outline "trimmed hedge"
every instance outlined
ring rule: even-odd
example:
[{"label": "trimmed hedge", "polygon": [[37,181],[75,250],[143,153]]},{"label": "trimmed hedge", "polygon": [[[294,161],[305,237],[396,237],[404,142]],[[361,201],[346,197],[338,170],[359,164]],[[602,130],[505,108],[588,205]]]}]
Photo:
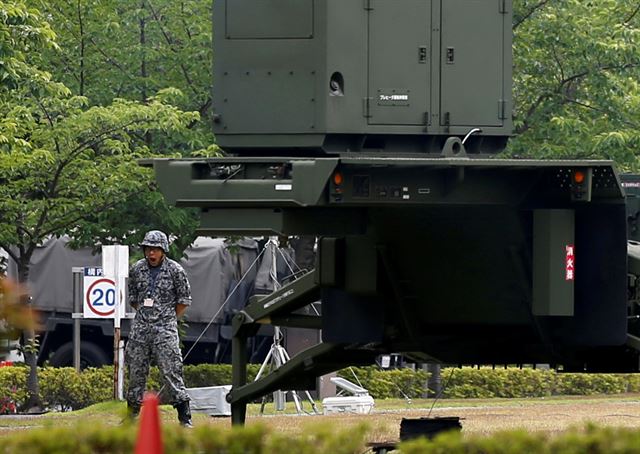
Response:
[{"label": "trimmed hedge", "polygon": [[423,396],[425,392],[425,388],[429,375],[426,371],[407,368],[399,369],[381,370],[376,367],[369,366],[367,367],[353,367],[342,370],[338,372],[339,376],[356,383],[360,382],[364,388],[368,390],[372,397],[377,398],[419,398]]},{"label": "trimmed hedge", "polygon": [[444,386],[443,397],[448,398],[509,398],[542,397],[557,395],[581,395],[614,394],[639,391],[639,377],[634,374],[592,374],[560,373],[550,370],[509,368],[511,369],[473,368],[442,369],[442,382]]},{"label": "trimmed hedge", "polygon": [[589,425],[583,430],[571,430],[557,436],[551,436],[541,433],[521,431],[513,431],[497,433],[488,437],[475,436],[464,437],[458,432],[451,432],[439,435],[432,441],[421,439],[409,441],[399,444],[400,451],[404,454],[447,454],[452,453],[481,454],[509,454],[524,453],[533,454],[566,453],[617,454],[638,452],[640,444],[640,431],[636,429],[616,428],[599,428],[593,425]]},{"label": "trimmed hedge", "polygon": [[[532,369],[451,368],[442,370],[443,398],[509,398],[542,397],[557,395],[580,395],[613,394],[629,392],[640,392],[640,374],[566,374],[548,370]],[[90,368],[78,374],[71,368],[40,368],[38,372],[40,383],[40,396],[46,407],[64,410],[76,410],[95,403],[111,400],[113,391],[113,367],[106,366],[98,369]],[[355,367],[339,371],[339,375],[353,382],[360,382],[375,399],[396,398],[419,398],[423,396],[428,375],[425,371],[408,369],[380,370],[375,367]],[[26,400],[27,394],[26,390],[27,368],[23,366],[0,367],[0,414],[17,412]],[[185,365],[184,370],[185,382],[188,387],[227,385],[231,383],[231,367],[226,364]],[[159,370],[153,367],[147,384],[149,389],[160,390],[161,384]],[[253,380],[260,366],[252,364],[249,368],[249,381]]]},{"label": "trimmed hedge", "polygon": [[[276,453],[318,454],[322,453],[353,454],[365,452],[365,437],[367,430],[364,425],[340,430],[332,426],[319,426],[302,434],[294,435],[272,431],[259,424],[254,424],[246,427],[228,429],[207,425],[196,426],[193,430],[185,430],[176,425],[162,425],[162,436],[164,452],[169,453],[251,454]],[[0,453],[33,454],[102,453],[119,453],[128,454],[134,451],[138,427],[129,424],[116,427],[103,426],[86,422],[75,427],[49,427],[3,435]]]},{"label": "trimmed hedge", "polygon": [[[281,433],[256,423],[245,427],[223,428],[210,425],[198,425],[192,430],[185,430],[174,424],[166,424],[162,426],[163,451],[169,453],[254,454],[313,454],[320,453],[353,454],[366,452],[366,442],[369,432],[366,426],[339,428],[334,425],[321,425],[309,428],[300,434]],[[442,434],[430,441],[423,438],[400,443],[399,452],[403,454],[506,454],[527,453],[531,454],[568,453],[619,454],[637,452],[640,445],[640,430],[624,428],[603,428],[589,425],[582,429],[571,430],[558,435],[551,435],[538,432],[514,431],[502,432],[487,436],[463,436],[459,431]],[[53,425],[27,431],[15,431],[3,435],[0,453],[13,454],[114,453],[130,453],[134,450],[138,428],[130,424],[110,426],[87,421],[72,427]]]},{"label": "trimmed hedge", "polygon": [[[59,409],[63,411],[76,410],[100,402],[111,400],[113,396],[113,366],[105,366],[100,368],[88,368],[78,374],[75,369],[66,367],[61,368],[45,367],[38,369],[41,400],[46,407]],[[23,365],[8,367],[0,367],[0,414],[13,413],[20,409],[27,399],[26,384],[28,369]],[[201,365],[188,365],[184,367],[185,384],[189,387],[196,387],[226,385],[231,384],[231,369],[230,365],[214,364],[203,364]],[[147,389],[158,391],[162,388],[159,370],[152,366],[147,383]],[[248,372],[249,380],[253,380],[259,369],[259,365],[250,365]]]}]

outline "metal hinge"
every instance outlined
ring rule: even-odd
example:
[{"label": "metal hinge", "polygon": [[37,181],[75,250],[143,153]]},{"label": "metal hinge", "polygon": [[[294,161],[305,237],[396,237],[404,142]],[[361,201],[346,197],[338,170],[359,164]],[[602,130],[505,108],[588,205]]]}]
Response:
[{"label": "metal hinge", "polygon": [[372,0],[363,0],[364,4],[363,6],[365,10],[369,11],[375,9],[371,5]]},{"label": "metal hinge", "polygon": [[499,13],[504,14],[508,13],[508,3],[507,5],[508,0],[500,0],[499,3]]},{"label": "metal hinge", "polygon": [[499,111],[499,119],[506,119],[507,117],[507,101],[503,100],[499,100],[499,107],[498,105]]},{"label": "metal hinge", "polygon": [[370,97],[366,97],[364,98],[363,99],[363,116],[367,118],[371,118],[370,107],[370,103],[373,99]]}]

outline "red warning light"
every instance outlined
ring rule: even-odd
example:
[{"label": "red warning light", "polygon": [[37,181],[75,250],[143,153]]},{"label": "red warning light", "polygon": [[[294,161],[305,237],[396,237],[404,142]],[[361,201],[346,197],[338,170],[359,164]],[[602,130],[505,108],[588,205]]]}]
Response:
[{"label": "red warning light", "polygon": [[580,170],[576,170],[573,174],[573,179],[575,183],[580,184],[584,182],[586,177],[584,172]]},{"label": "red warning light", "polygon": [[333,183],[337,186],[341,185],[343,182],[343,177],[341,173],[340,172],[336,172],[333,176]]}]

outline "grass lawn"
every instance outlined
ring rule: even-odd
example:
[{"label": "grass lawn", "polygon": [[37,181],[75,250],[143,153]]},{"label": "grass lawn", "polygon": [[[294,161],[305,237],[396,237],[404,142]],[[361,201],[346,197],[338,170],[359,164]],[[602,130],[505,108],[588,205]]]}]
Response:
[{"label": "grass lawn", "polygon": [[[458,416],[463,418],[463,433],[474,434],[488,434],[496,431],[523,428],[527,430],[556,433],[575,426],[582,426],[587,422],[605,425],[636,427],[640,422],[640,394],[625,394],[616,396],[562,397],[520,399],[466,399],[438,400],[430,413],[434,401],[430,399],[417,399],[410,402],[402,399],[376,400],[374,413],[367,415],[346,414],[327,416],[297,416],[292,402],[287,402],[286,412],[275,412],[271,403],[267,405],[264,416],[259,416],[260,404],[249,405],[247,424],[263,424],[283,433],[301,433],[306,427],[321,424],[332,424],[342,428],[366,422],[370,429],[369,441],[397,440],[399,427],[402,418],[414,418],[430,416]],[[37,416],[0,416],[0,434],[40,427],[67,425],[72,426],[82,422],[95,420],[96,424],[116,426],[122,423],[126,413],[126,404],[113,401],[97,404],[78,411],[60,413],[54,412]],[[214,418],[201,414],[194,414],[194,425],[202,426],[230,427],[230,418]],[[162,405],[161,410],[162,425],[177,425],[176,412],[171,406]],[[310,409],[309,403],[305,401],[305,409]]]}]

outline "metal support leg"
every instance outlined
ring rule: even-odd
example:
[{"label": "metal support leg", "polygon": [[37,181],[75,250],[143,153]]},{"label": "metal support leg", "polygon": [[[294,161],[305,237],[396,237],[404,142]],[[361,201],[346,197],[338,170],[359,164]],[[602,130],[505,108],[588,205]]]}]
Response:
[{"label": "metal support leg", "polygon": [[[247,337],[242,335],[232,337],[232,392],[247,384],[247,365],[248,359],[247,344]],[[238,402],[231,402],[232,421],[232,425],[244,425],[246,417],[247,401],[243,400]]]}]

